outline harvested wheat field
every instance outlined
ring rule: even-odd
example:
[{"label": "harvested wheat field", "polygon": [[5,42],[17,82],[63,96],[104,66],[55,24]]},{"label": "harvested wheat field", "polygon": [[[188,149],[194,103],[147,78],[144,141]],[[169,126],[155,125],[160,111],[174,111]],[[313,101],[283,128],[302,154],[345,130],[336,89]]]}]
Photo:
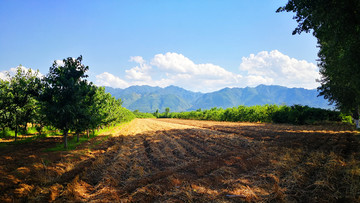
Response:
[{"label": "harvested wheat field", "polygon": [[360,149],[359,133],[335,126],[300,126],[250,123],[237,123],[167,119],[136,119],[124,127],[100,136],[70,152],[44,152],[46,148],[61,140],[48,138],[38,141],[6,148],[0,151],[0,202],[6,202],[45,202],[49,201],[62,202],[230,202],[360,202]]}]

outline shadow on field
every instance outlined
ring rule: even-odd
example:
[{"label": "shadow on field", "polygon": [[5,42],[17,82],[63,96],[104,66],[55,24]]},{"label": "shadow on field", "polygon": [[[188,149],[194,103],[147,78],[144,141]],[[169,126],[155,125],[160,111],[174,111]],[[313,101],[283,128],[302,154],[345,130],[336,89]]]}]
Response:
[{"label": "shadow on field", "polygon": [[[113,201],[136,202],[208,202],[223,201],[227,202],[290,201],[311,202],[358,201],[360,188],[359,136],[349,131],[325,131],[304,126],[276,125],[266,124],[254,125],[184,121],[173,121],[185,125],[195,126],[182,129],[149,130],[134,135],[111,137],[101,142],[102,138],[98,137],[73,152],[44,152],[39,149],[44,147],[35,143],[28,143],[30,146],[1,151],[0,160],[0,202],[23,201],[55,201],[59,202],[70,201],[86,202],[91,201],[109,202]],[[156,122],[160,127],[165,121]]]}]

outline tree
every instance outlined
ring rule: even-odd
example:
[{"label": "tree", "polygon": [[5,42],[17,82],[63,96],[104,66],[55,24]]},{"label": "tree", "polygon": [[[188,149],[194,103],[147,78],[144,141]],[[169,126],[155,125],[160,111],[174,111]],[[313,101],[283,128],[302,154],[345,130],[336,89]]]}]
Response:
[{"label": "tree", "polygon": [[94,100],[94,96],[96,92],[96,87],[91,83],[87,83],[86,81],[82,81],[84,82],[80,83],[79,91],[78,93],[81,98],[81,100],[77,105],[76,111],[74,112],[75,116],[75,122],[72,128],[72,130],[76,132],[77,138],[77,142],[79,142],[79,134],[83,131],[90,128],[91,126],[91,119],[92,115],[91,108],[93,104]]},{"label": "tree", "polygon": [[95,87],[95,93],[93,97],[91,97],[91,99],[90,114],[91,114],[89,127],[88,128],[93,130],[99,126],[100,125],[105,123],[105,120],[108,116],[107,106],[108,104],[108,97],[104,87]]},{"label": "tree", "polygon": [[165,109],[165,117],[168,118],[170,113],[170,109],[171,108],[167,107]]},{"label": "tree", "polygon": [[35,114],[36,106],[36,101],[35,99],[38,95],[41,83],[38,77],[38,71],[34,72],[30,69],[25,71],[20,65],[17,69],[17,73],[12,77],[9,76],[9,81],[6,96],[6,100],[7,105],[6,110],[9,115],[12,119],[7,118],[8,126],[15,131],[15,142],[17,139],[17,135],[20,128],[22,127],[26,129],[27,123],[31,122]]},{"label": "tree", "polygon": [[157,118],[159,117],[159,109],[158,109],[152,114]]},{"label": "tree", "polygon": [[9,126],[9,124],[13,119],[11,118],[11,114],[9,113],[8,109],[11,104],[11,94],[9,88],[9,81],[0,79],[0,123],[3,134],[4,137],[5,133],[5,128]]},{"label": "tree", "polygon": [[70,57],[63,60],[63,64],[58,64],[55,60],[44,80],[44,89],[41,98],[44,105],[44,112],[49,123],[53,126],[63,131],[64,143],[64,148],[67,148],[67,138],[69,130],[76,128],[79,117],[79,111],[85,99],[83,96],[86,94],[86,89],[84,93],[85,86],[89,83],[84,79],[88,76],[84,74],[90,68],[82,64],[82,55],[76,59]]},{"label": "tree", "polygon": [[321,77],[320,81],[321,85],[318,89],[320,95],[329,100],[330,104],[335,104],[341,110],[347,112],[352,112],[355,121],[359,128],[360,85],[360,36],[360,1],[356,0],[338,1],[340,0],[289,0],[285,6],[278,9],[277,12],[296,12],[294,19],[299,23],[297,29],[296,27],[292,34],[299,34],[303,32],[308,32],[313,31],[313,35],[317,38],[320,50],[318,54],[319,58],[319,66]]}]

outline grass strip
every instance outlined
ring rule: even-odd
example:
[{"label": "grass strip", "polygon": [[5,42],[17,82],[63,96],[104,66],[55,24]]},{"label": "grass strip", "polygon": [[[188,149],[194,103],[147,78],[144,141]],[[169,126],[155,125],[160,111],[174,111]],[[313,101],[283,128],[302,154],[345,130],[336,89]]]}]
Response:
[{"label": "grass strip", "polygon": [[85,142],[90,140],[95,137],[99,135],[106,135],[103,139],[93,144],[97,145],[111,137],[113,132],[122,128],[123,126],[132,121],[125,121],[127,122],[120,123],[114,126],[106,127],[100,130],[90,134],[89,137],[84,137],[86,136],[79,137],[79,142],[77,142],[77,140],[76,136],[71,137],[68,141],[68,148],[65,149],[63,143],[57,143],[55,147],[46,149],[45,151],[70,151],[76,149],[76,147]]}]

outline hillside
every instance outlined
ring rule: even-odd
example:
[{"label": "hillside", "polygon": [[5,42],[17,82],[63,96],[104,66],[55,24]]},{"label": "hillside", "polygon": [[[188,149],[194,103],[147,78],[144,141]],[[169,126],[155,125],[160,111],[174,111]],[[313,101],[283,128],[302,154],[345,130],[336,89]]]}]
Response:
[{"label": "hillside", "polygon": [[168,107],[173,111],[185,111],[192,107],[194,102],[204,94],[196,92],[197,93],[183,89],[179,87],[173,86],[169,86],[165,88],[147,86],[145,85],[143,86],[132,86],[125,89],[106,87],[106,91],[110,93],[117,98],[121,98],[123,101],[123,106],[131,110],[138,110],[142,112],[154,112],[158,109],[163,112],[165,108]]},{"label": "hillside", "polygon": [[138,110],[144,112],[155,112],[158,108],[161,113],[167,107],[169,107],[171,111],[176,112],[200,109],[209,109],[213,107],[217,107],[226,108],[241,105],[251,106],[255,105],[274,104],[282,105],[280,104],[292,105],[297,104],[320,108],[331,108],[323,97],[318,97],[318,92],[315,90],[309,90],[301,88],[290,88],[272,85],[270,86],[264,85],[260,85],[256,87],[236,88],[225,88],[215,92],[207,93],[192,92],[176,86],[169,86],[165,88],[146,86],[134,86],[124,89],[106,87],[106,91],[110,93],[117,98],[120,98],[124,101],[123,106],[131,110]]}]

